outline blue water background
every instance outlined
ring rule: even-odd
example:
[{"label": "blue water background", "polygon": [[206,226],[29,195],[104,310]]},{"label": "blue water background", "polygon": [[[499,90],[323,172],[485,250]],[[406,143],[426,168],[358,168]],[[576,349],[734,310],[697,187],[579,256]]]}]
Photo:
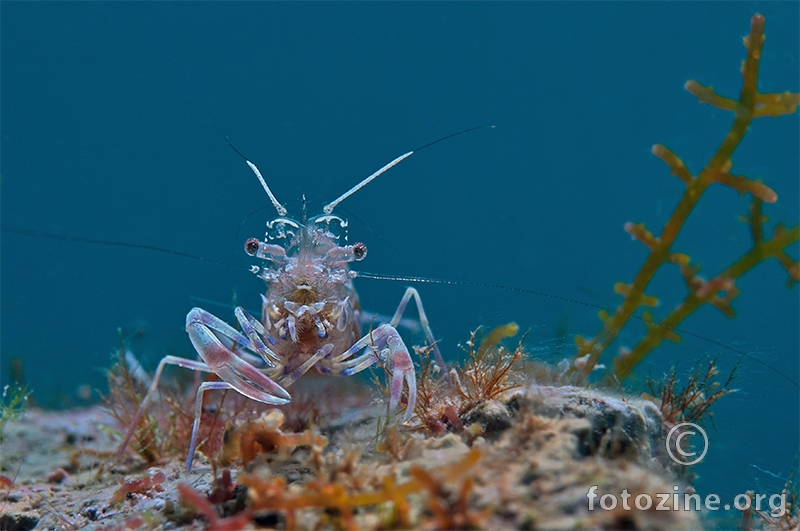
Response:
[{"label": "blue water background", "polygon": [[[198,304],[232,322],[231,297],[257,311],[263,283],[248,272],[242,241],[263,234],[263,222],[274,215],[266,197],[247,166],[224,142],[225,135],[260,167],[279,199],[298,217],[303,193],[312,213],[397,155],[449,133],[477,125],[498,126],[453,139],[416,154],[343,203],[336,212],[351,219],[350,241],[366,241],[370,255],[357,269],[385,274],[412,275],[516,286],[609,307],[617,303],[612,284],[631,280],[646,252],[621,229],[626,221],[644,222],[658,232],[685,188],[649,150],[655,142],[666,144],[693,170],[701,168],[726,134],[732,115],[700,103],[682,87],[691,78],[737,96],[750,16],[760,10],[768,19],[760,82],[762,91],[800,90],[798,3],[379,3],[2,3],[2,224],[53,233],[152,245],[241,265],[236,269],[160,253],[2,233],[2,383],[8,383],[10,358],[19,357],[37,403],[52,407],[81,405],[79,386],[102,389],[119,326],[151,368],[165,354],[195,356],[183,328],[186,311]],[[785,475],[798,449],[798,388],[774,371],[798,380],[798,290],[785,288],[787,274],[773,261],[742,277],[733,322],[711,308],[700,309],[682,327],[745,352],[775,369],[744,359],[735,386],[741,390],[716,406],[710,454],[699,468],[699,491],[729,496],[751,488],[772,494],[782,483],[761,470]],[[423,285],[418,287],[444,352],[454,360],[470,329],[515,321],[530,332],[526,343],[535,356],[554,363],[571,351],[553,339],[565,322],[570,334],[593,335],[599,327],[595,309],[554,299],[482,287]],[[798,223],[798,116],[758,119],[734,158],[734,172],[762,178],[780,194],[780,202],[764,209],[771,222]],[[708,192],[675,244],[714,275],[750,248],[748,228],[736,218],[746,213],[749,199],[717,186]],[[682,375],[698,360],[721,351],[721,367],[729,371],[740,355],[687,336],[653,354],[630,382],[638,390],[647,374],[659,375],[677,361]],[[356,284],[366,309],[391,314],[403,292],[403,284],[362,280]],[[676,305],[686,291],[674,268],[665,268],[649,290],[662,298],[659,317]],[[622,339],[632,344],[644,326],[634,323]]]}]

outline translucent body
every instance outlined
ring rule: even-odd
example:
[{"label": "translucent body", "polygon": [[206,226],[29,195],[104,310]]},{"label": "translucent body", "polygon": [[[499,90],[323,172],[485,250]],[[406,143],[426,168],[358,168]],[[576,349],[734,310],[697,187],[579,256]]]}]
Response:
[{"label": "translucent body", "polygon": [[234,310],[241,332],[201,308],[193,308],[186,316],[186,330],[202,362],[171,356],[162,358],[147,394],[133,420],[119,451],[124,451],[155,392],[164,366],[170,364],[205,372],[213,372],[223,380],[201,383],[196,394],[193,427],[186,467],[190,471],[196,449],[204,392],[210,390],[231,389],[262,403],[279,405],[288,403],[292,397],[285,389],[314,366],[323,375],[347,376],[365,369],[380,361],[391,373],[389,409],[394,411],[400,402],[404,380],[408,387],[408,399],[404,421],[413,414],[416,398],[416,381],[414,367],[408,349],[396,330],[408,302],[414,298],[428,342],[436,347],[417,290],[407,289],[391,321],[361,336],[361,312],[348,263],[366,257],[366,246],[360,244],[340,246],[337,242],[346,229],[346,222],[337,216],[328,215],[315,218],[304,224],[285,218],[279,218],[267,224],[268,230],[264,241],[250,239],[245,244],[245,252],[265,261],[265,266],[253,266],[252,271],[267,283],[267,292],[262,297],[262,315],[259,321],[239,306]]},{"label": "translucent body", "polygon": [[[365,258],[364,244],[338,246],[339,235],[331,228],[331,223],[345,230],[346,222],[335,216],[322,216],[303,224],[282,217],[267,225],[270,229],[264,242],[259,242],[257,251],[248,253],[269,262],[264,268],[254,270],[268,285],[267,291],[263,298],[261,323],[274,342],[270,341],[270,347],[276,356],[282,373],[273,375],[278,378],[290,374],[326,345],[332,345],[332,352],[345,352],[361,335],[361,314],[357,296],[352,284],[348,262]],[[269,243],[270,239],[284,242],[285,246]],[[331,372],[320,365],[316,365],[320,372]],[[323,362],[328,370],[331,364]]]},{"label": "translucent body", "polygon": [[[254,266],[250,269],[267,283],[267,292],[262,297],[262,315],[259,321],[239,306],[234,311],[240,331],[201,308],[193,308],[186,316],[186,331],[202,362],[168,355],[161,360],[148,391],[137,412],[118,451],[118,456],[124,452],[156,391],[164,366],[170,364],[198,371],[215,373],[222,381],[202,382],[196,393],[193,427],[186,464],[187,473],[191,468],[196,449],[204,391],[231,389],[262,403],[279,405],[288,403],[292,398],[285,389],[314,366],[322,374],[347,376],[365,369],[380,361],[391,374],[389,409],[393,412],[399,404],[405,382],[408,387],[405,421],[413,414],[417,393],[414,366],[406,346],[396,329],[410,300],[414,298],[423,330],[442,370],[444,365],[417,292],[414,288],[407,288],[391,320],[361,336],[361,311],[352,280],[356,275],[347,265],[366,256],[365,244],[340,245],[340,240],[346,240],[347,222],[331,213],[336,205],[410,155],[413,151],[398,157],[325,206],[322,215],[299,222],[286,217],[286,208],[278,202],[255,164],[244,158],[263,187],[280,217],[267,223],[265,240],[250,239],[245,242],[245,252],[266,262],[264,266]],[[463,131],[426,145],[422,148],[467,131]]]}]

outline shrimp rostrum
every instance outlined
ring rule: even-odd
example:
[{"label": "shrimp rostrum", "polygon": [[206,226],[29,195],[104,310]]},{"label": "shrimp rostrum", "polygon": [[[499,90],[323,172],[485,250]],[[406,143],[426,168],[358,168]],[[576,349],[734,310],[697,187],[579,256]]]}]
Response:
[{"label": "shrimp rostrum", "polygon": [[404,422],[413,414],[416,398],[416,381],[414,365],[406,345],[396,329],[409,302],[415,300],[422,328],[440,366],[444,366],[417,291],[409,286],[390,321],[363,333],[362,312],[351,280],[359,275],[348,266],[365,258],[368,250],[363,243],[347,244],[347,221],[332,213],[337,204],[415,152],[411,151],[398,157],[325,206],[321,215],[299,221],[287,217],[287,210],[275,197],[255,164],[243,157],[260,182],[278,213],[278,218],[268,222],[265,239],[249,238],[244,245],[247,254],[261,260],[263,265],[253,265],[250,270],[267,283],[267,291],[262,297],[261,319],[257,319],[241,307],[234,308],[238,329],[200,308],[194,307],[186,316],[186,330],[200,359],[194,360],[168,355],[159,363],[148,391],[135,416],[119,449],[120,456],[129,443],[143,414],[153,398],[164,366],[168,364],[215,374],[222,380],[202,382],[197,389],[192,432],[186,466],[190,471],[196,448],[205,391],[231,389],[253,400],[266,404],[281,405],[290,402],[291,396],[286,389],[312,368],[325,375],[349,376],[380,362],[391,374],[388,410],[397,411],[405,382],[408,389]]}]

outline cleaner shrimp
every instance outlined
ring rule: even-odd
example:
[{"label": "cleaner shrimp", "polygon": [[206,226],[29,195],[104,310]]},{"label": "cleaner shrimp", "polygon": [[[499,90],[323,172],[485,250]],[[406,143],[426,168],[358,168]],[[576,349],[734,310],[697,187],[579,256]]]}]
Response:
[{"label": "cleaner shrimp", "polygon": [[408,286],[390,321],[362,334],[364,319],[352,280],[359,275],[348,266],[367,257],[367,246],[363,243],[347,244],[348,221],[332,213],[338,204],[414,153],[442,141],[483,127],[477,127],[452,134],[399,156],[323,207],[323,213],[307,219],[304,206],[300,221],[287,217],[288,211],[276,198],[257,167],[234,147],[256,176],[278,214],[277,218],[268,222],[265,239],[249,238],[244,245],[246,254],[262,260],[262,266],[253,265],[250,271],[267,283],[266,294],[262,294],[261,318],[257,319],[240,306],[234,310],[240,331],[202,308],[192,308],[186,316],[186,331],[201,361],[168,355],[160,361],[146,395],[136,413],[118,450],[118,456],[123,454],[153,398],[164,367],[170,365],[216,374],[222,381],[201,382],[196,393],[193,424],[185,471],[190,472],[196,452],[204,392],[212,390],[232,390],[263,404],[282,405],[291,402],[291,396],[286,389],[312,368],[325,375],[350,376],[381,362],[391,374],[388,408],[390,412],[397,410],[405,383],[408,389],[404,423],[413,415],[416,399],[416,376],[413,360],[397,328],[410,301],[414,300],[423,332],[439,366],[444,370],[444,362],[435,340],[418,291]]}]

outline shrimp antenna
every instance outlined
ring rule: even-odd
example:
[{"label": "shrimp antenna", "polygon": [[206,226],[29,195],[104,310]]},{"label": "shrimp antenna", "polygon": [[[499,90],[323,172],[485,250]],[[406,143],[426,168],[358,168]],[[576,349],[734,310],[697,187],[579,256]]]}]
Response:
[{"label": "shrimp antenna", "polygon": [[236,268],[241,269],[241,265],[222,261],[151,245],[109,240],[79,237],[41,231],[32,230],[4,224],[0,224],[0,230],[25,236],[56,240],[75,242],[98,245],[133,248],[141,249],[179,256]]},{"label": "shrimp antenna", "polygon": [[479,126],[463,130],[446,136],[412,150],[396,158],[366,178],[336,199],[328,204],[324,206],[323,210],[326,215],[330,215],[335,207],[345,199],[352,195],[376,178],[416,152],[453,137],[461,135],[475,130],[487,128],[493,128],[496,126]]},{"label": "shrimp antenna", "polygon": [[253,163],[246,157],[232,144],[227,136],[225,136],[226,141],[233,150],[244,159],[247,164],[254,173],[263,187],[276,210],[279,216],[287,216],[287,209],[280,203],[278,201],[267,184],[261,173],[255,164]]},{"label": "shrimp antenna", "polygon": [[[456,280],[448,280],[426,277],[386,275],[377,274],[360,271],[350,271],[352,278],[361,278],[377,280],[433,284],[480,287],[494,289],[499,289],[529,294],[600,310],[612,314],[614,310],[594,303],[574,299],[536,290],[499,284]],[[682,328],[674,327],[666,327],[671,330],[717,346],[723,349],[730,351],[750,360],[772,371],[796,387],[800,387],[800,383],[796,380],[770,364],[738,348],[687,330]],[[630,318],[643,322],[649,326],[664,326],[647,317],[629,313]]]}]

